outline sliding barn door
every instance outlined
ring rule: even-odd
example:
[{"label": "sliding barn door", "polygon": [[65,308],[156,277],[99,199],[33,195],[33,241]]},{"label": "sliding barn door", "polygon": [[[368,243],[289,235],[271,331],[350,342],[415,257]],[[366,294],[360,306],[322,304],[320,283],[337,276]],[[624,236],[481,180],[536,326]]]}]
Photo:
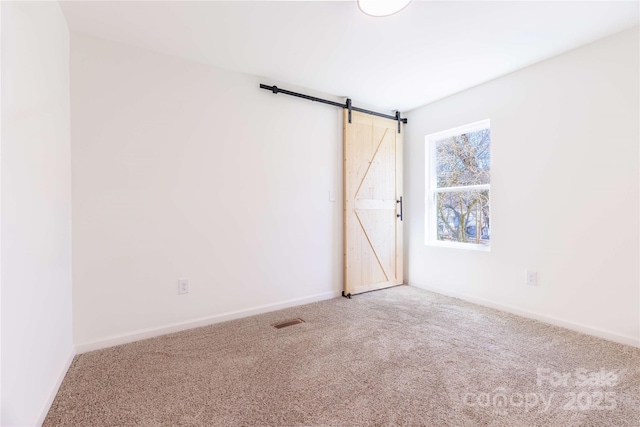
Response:
[{"label": "sliding barn door", "polygon": [[402,180],[402,140],[398,130],[398,122],[392,120],[356,112],[352,112],[352,121],[348,122],[348,113],[345,109],[344,126],[344,184],[345,210],[344,223],[345,276],[344,295],[354,294],[402,284],[403,278],[402,221],[400,216],[401,210]]}]

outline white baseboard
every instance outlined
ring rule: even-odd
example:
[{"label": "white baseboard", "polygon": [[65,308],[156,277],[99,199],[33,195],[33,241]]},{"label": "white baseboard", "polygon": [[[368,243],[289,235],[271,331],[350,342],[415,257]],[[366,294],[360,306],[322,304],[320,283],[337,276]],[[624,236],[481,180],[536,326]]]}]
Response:
[{"label": "white baseboard", "polygon": [[48,397],[41,410],[37,420],[34,425],[39,427],[42,426],[61,385],[70,366],[73,360],[76,355],[76,349],[72,347],[69,355],[62,369],[59,374],[57,379],[50,391]]},{"label": "white baseboard", "polygon": [[78,354],[101,349],[167,334],[194,328],[264,313],[280,310],[282,309],[335,298],[341,296],[341,291],[332,291],[305,297],[288,300],[278,303],[260,306],[247,309],[199,318],[192,320],[170,324],[161,327],[134,331],[129,333],[108,337],[101,339],[84,343],[76,344],[76,350]]},{"label": "white baseboard", "polygon": [[450,296],[480,305],[496,309],[510,313],[568,329],[608,340],[615,342],[640,348],[640,339],[611,331],[594,327],[544,314],[508,305],[497,303],[493,301],[465,294],[413,283],[409,285],[447,296]]}]

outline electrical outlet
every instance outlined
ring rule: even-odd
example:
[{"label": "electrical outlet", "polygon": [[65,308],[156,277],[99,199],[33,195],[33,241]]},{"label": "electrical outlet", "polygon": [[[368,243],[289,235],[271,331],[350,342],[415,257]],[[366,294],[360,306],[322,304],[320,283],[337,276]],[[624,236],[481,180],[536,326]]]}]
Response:
[{"label": "electrical outlet", "polygon": [[528,285],[537,286],[538,273],[534,271],[526,271],[526,284]]},{"label": "electrical outlet", "polygon": [[329,201],[331,202],[335,202],[336,200],[335,192],[332,188],[329,192]]},{"label": "electrical outlet", "polygon": [[186,294],[190,292],[190,287],[189,280],[185,279],[181,279],[179,280],[178,281],[178,288],[179,294]]}]

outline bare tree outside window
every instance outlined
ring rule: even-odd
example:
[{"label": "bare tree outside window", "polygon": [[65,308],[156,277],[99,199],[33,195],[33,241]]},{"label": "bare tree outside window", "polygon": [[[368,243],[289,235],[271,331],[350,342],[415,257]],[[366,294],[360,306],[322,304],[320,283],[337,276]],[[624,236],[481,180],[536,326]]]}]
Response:
[{"label": "bare tree outside window", "polygon": [[490,145],[491,135],[488,121],[486,121],[432,135],[427,139],[432,158],[431,165],[431,220],[430,226],[435,228],[436,241],[488,246],[490,242]]}]

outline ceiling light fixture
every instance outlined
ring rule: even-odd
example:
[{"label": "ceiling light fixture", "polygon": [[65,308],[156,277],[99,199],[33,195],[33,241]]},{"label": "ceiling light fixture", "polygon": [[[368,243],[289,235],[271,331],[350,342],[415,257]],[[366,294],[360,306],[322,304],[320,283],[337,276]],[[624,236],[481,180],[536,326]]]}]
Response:
[{"label": "ceiling light fixture", "polygon": [[358,6],[362,12],[368,15],[376,17],[382,17],[394,14],[404,9],[412,0],[358,0]]}]

